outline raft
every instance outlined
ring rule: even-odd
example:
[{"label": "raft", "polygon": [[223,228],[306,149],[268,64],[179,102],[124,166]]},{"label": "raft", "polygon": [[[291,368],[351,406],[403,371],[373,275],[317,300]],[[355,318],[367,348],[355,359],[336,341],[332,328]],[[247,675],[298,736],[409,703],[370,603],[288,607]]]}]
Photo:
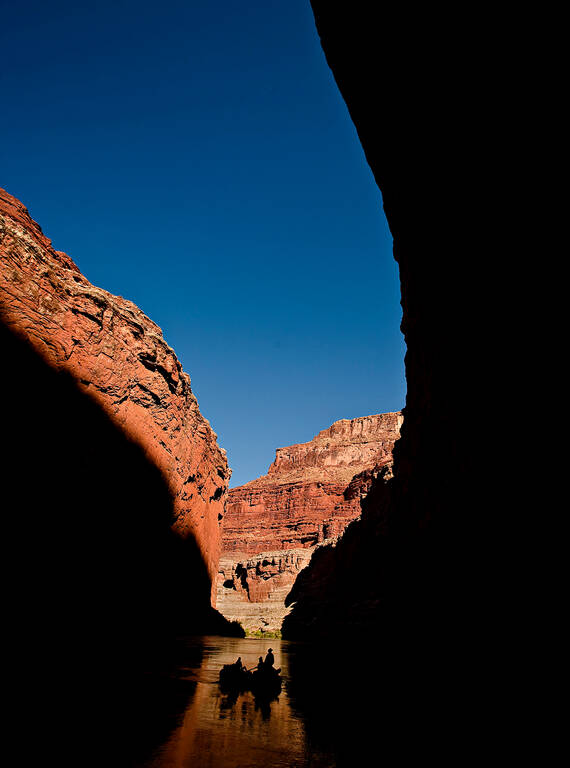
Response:
[{"label": "raft", "polygon": [[280,694],[282,686],[282,679],[280,675],[281,669],[275,669],[271,668],[261,671],[257,670],[253,671],[247,671],[241,670],[233,664],[227,664],[222,667],[219,674],[219,683],[221,688],[226,690],[242,692],[250,690],[257,696],[271,696]]}]

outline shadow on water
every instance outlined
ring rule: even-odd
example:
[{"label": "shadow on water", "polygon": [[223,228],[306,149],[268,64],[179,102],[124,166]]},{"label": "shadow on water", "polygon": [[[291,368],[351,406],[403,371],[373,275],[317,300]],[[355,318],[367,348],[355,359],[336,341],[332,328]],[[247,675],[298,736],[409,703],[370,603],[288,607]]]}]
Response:
[{"label": "shadow on water", "polygon": [[49,367],[30,346],[0,323],[3,371],[0,383],[3,407],[2,432],[4,447],[2,497],[5,662],[8,667],[11,732],[25,752],[24,763],[56,754],[58,764],[130,765],[138,753],[164,738],[171,716],[184,710],[194,687],[186,681],[173,681],[162,660],[177,664],[170,640],[175,633],[206,630],[217,614],[209,606],[210,581],[195,539],[182,541],[172,533],[172,499],[160,471],[148,460],[139,446],[127,439],[94,401],[80,391],[71,377]]},{"label": "shadow on water", "polygon": [[[446,679],[441,653],[432,653],[425,636],[414,636],[399,647],[383,642],[381,637],[372,634],[338,640],[336,646],[298,645],[290,660],[290,683],[288,689],[291,707],[303,721],[309,748],[317,752],[326,751],[332,758],[330,765],[340,768],[369,764],[371,754],[379,762],[411,764],[436,757],[444,764],[461,764],[474,754],[473,736],[467,737],[466,727],[483,737],[489,727],[485,715],[485,703],[471,693],[467,675],[468,661],[456,659],[454,686]],[[454,658],[451,648],[448,657]]]},{"label": "shadow on water", "polygon": [[438,684],[438,669],[431,670],[417,647],[411,657],[412,646],[389,649],[376,635],[341,638],[336,648],[332,643],[314,644],[272,640],[277,664],[283,668],[284,688],[273,700],[258,699],[249,691],[224,691],[219,684],[219,672],[223,665],[236,660],[239,655],[249,669],[266,649],[267,640],[212,637],[182,639],[178,655],[182,659],[199,646],[200,652],[192,663],[185,661],[179,669],[180,678],[191,682],[196,686],[184,712],[163,743],[143,765],[147,768],[232,768],[236,766],[284,768],[340,768],[369,765],[372,755],[375,761],[404,764],[415,761],[428,753],[460,758],[470,746],[459,742],[454,727],[461,718],[461,712],[451,721],[446,715],[454,702],[442,698],[445,692]]}]

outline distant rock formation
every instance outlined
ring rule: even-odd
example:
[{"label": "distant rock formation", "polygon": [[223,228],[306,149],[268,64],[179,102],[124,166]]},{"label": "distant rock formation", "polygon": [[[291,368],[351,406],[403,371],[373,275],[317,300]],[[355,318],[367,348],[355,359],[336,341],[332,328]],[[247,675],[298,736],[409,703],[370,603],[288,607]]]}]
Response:
[{"label": "distant rock formation", "polygon": [[373,478],[382,471],[390,472],[393,448],[402,423],[402,414],[396,412],[338,421],[308,442],[277,449],[275,459],[267,474],[229,492],[222,539],[223,547],[218,579],[218,608],[227,619],[239,621],[249,631],[279,632],[286,611],[285,599],[298,575],[308,564],[316,547],[337,540],[349,523],[360,515],[362,497],[366,495]]},{"label": "distant rock formation", "polygon": [[224,552],[237,551],[253,554],[264,551],[313,546],[325,539],[339,534],[350,520],[360,514],[359,497],[351,494],[347,489],[353,477],[365,469],[390,463],[394,442],[398,439],[402,418],[401,413],[387,413],[348,420],[340,420],[308,442],[277,449],[275,458],[267,474],[229,492],[222,538]]},{"label": "distant rock formation", "polygon": [[218,608],[228,621],[238,621],[245,630],[251,632],[280,632],[284,616],[287,612],[286,599],[298,575],[309,563],[315,547],[271,551],[249,556],[245,554],[230,552],[222,555],[220,559],[217,602]]}]

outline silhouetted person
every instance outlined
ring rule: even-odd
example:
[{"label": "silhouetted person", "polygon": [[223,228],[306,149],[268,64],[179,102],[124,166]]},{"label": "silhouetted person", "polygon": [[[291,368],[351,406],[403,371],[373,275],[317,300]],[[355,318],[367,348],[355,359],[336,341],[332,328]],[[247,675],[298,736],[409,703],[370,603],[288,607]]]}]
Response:
[{"label": "silhouetted person", "polygon": [[274,656],[271,648],[269,648],[265,660],[265,664],[267,668],[273,668],[274,662]]},{"label": "silhouetted person", "polygon": [[260,655],[259,660],[257,666],[257,671],[259,672],[263,672],[264,666],[263,657],[261,656]]},{"label": "silhouetted person", "polygon": [[234,665],[240,672],[243,668],[242,661],[241,662],[241,657],[238,657],[237,661],[236,661]]}]

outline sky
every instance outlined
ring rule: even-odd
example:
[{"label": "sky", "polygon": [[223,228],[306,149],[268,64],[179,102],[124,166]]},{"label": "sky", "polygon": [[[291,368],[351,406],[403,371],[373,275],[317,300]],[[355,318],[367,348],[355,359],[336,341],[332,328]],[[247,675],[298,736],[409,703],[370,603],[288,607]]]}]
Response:
[{"label": "sky", "polygon": [[135,302],[160,327],[190,377],[201,409],[227,452],[234,487],[265,473],[278,447],[306,441],[337,420],[401,409],[405,401],[404,355],[398,273],[381,199],[345,106],[321,49],[308,0],[192,1],[101,0],[87,4],[65,1],[0,2],[0,41],[2,48],[0,119],[0,185],[23,202],[58,250],[68,252],[91,283]]}]

